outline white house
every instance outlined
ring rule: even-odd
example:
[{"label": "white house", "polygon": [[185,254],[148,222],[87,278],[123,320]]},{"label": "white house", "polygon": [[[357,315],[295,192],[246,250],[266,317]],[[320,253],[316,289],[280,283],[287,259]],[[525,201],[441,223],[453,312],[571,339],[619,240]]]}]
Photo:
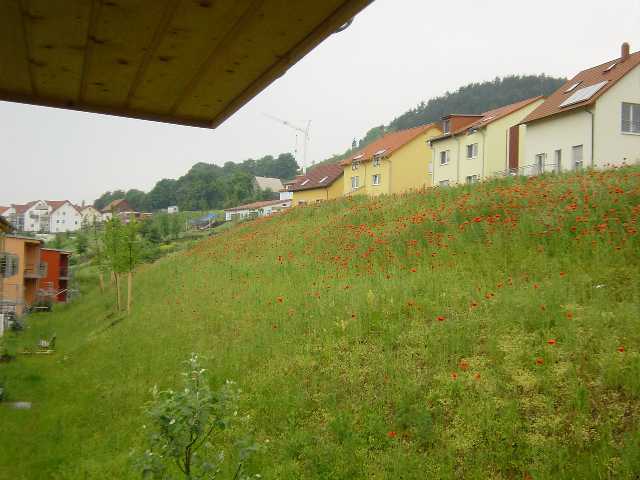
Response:
[{"label": "white house", "polygon": [[629,54],[629,43],[624,43],[619,57],[583,71],[567,82],[521,122],[526,125],[526,137],[525,158],[520,161],[519,169],[521,174],[535,174],[552,170],[558,171],[579,169],[585,167],[602,168],[640,162],[640,67],[640,52]]},{"label": "white house", "polygon": [[4,213],[16,230],[25,232],[46,233],[55,233],[71,231],[76,231],[81,227],[82,221],[82,217],[80,213],[73,204],[67,200],[59,201],[50,201],[38,200],[23,204],[12,204]]},{"label": "white house", "polygon": [[175,214],[179,212],[179,207],[177,206],[168,206],[167,209],[167,213],[170,214]]},{"label": "white house", "polygon": [[98,223],[102,221],[102,215],[96,208],[91,205],[83,206],[77,206],[76,204],[76,208],[80,213],[82,217],[82,223],[86,225],[92,225]]},{"label": "white house", "polygon": [[70,201],[66,200],[61,201],[48,201],[47,203],[50,208],[49,219],[49,233],[58,233],[72,231],[76,231],[81,228],[83,219],[82,215]]}]

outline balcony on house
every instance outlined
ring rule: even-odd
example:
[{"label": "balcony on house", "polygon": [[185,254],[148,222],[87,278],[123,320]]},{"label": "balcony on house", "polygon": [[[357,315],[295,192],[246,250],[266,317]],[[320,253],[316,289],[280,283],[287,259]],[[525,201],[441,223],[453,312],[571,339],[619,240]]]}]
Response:
[{"label": "balcony on house", "polygon": [[47,275],[47,264],[42,262],[37,262],[33,263],[29,263],[25,264],[24,273],[24,277],[33,279],[42,278]]}]

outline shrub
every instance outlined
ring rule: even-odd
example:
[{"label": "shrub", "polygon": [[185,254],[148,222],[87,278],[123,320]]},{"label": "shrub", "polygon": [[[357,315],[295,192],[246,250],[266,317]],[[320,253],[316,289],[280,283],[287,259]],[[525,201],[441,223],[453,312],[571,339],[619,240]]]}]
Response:
[{"label": "shrub", "polygon": [[[179,391],[153,389],[153,400],[146,406],[145,412],[150,424],[143,427],[147,432],[148,449],[141,455],[137,455],[134,461],[135,466],[142,474],[143,478],[164,479],[184,478],[189,480],[217,478],[222,473],[223,477],[240,480],[250,478],[245,472],[245,463],[250,454],[258,448],[246,439],[236,442],[235,456],[223,443],[231,441],[233,436],[238,436],[238,427],[242,419],[238,414],[238,405],[239,392],[234,386],[233,382],[228,381],[216,391],[212,391],[209,385],[205,369],[201,367],[197,355],[193,354],[187,362],[187,368],[184,374],[184,388]],[[233,468],[226,458],[229,453],[236,459]]]}]

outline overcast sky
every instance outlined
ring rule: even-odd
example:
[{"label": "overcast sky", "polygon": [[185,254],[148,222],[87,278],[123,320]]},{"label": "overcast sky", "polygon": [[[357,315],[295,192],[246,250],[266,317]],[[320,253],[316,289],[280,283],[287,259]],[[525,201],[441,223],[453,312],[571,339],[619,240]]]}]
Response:
[{"label": "overcast sky", "polygon": [[320,160],[349,147],[353,138],[360,138],[370,127],[385,123],[422,101],[470,83],[510,74],[545,74],[569,77],[583,69],[619,56],[621,42],[629,41],[632,52],[640,49],[640,2],[636,0],[593,1],[589,0],[540,0],[533,2],[458,0],[454,3],[419,0],[376,0],[343,32],[332,36],[216,130],[193,128],[0,102],[0,205],[39,199],[66,199],[91,202],[105,190],[137,188],[149,191],[159,179],[181,177],[196,161],[220,164],[295,150],[295,132],[263,116],[267,113],[300,124],[312,120],[309,160]]}]

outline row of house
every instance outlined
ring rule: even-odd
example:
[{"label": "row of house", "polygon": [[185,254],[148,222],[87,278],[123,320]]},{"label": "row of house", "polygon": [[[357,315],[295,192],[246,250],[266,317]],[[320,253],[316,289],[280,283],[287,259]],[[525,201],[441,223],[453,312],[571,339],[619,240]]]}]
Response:
[{"label": "row of house", "polygon": [[69,300],[70,262],[71,252],[61,250],[42,247],[42,240],[13,234],[14,229],[4,217],[0,216],[0,335],[4,330],[7,320],[11,317],[19,317],[39,302],[45,301],[58,302],[65,302]]},{"label": "row of house", "polygon": [[624,43],[618,57],[578,73],[547,98],[533,97],[479,114],[453,113],[446,115],[438,122],[387,134],[339,163],[319,166],[285,184],[284,189],[290,196],[293,205],[303,205],[356,194],[378,195],[398,193],[435,186],[445,187],[451,185],[476,182],[492,177],[508,175],[535,175],[551,171],[558,172],[586,168],[602,168],[640,162],[640,68],[640,52],[630,54],[629,43]]},{"label": "row of house", "polygon": [[[20,232],[51,233],[73,232],[79,230],[84,225],[90,225],[108,220],[115,215],[127,221],[133,216],[138,219],[142,219],[152,215],[150,213],[136,212],[125,199],[119,199],[111,202],[100,211],[91,205],[76,205],[67,200],[56,201],[46,200],[31,201],[26,204],[13,204],[9,206],[0,206],[0,215],[4,216],[15,229]],[[168,213],[177,213],[177,207],[169,207]]]}]

